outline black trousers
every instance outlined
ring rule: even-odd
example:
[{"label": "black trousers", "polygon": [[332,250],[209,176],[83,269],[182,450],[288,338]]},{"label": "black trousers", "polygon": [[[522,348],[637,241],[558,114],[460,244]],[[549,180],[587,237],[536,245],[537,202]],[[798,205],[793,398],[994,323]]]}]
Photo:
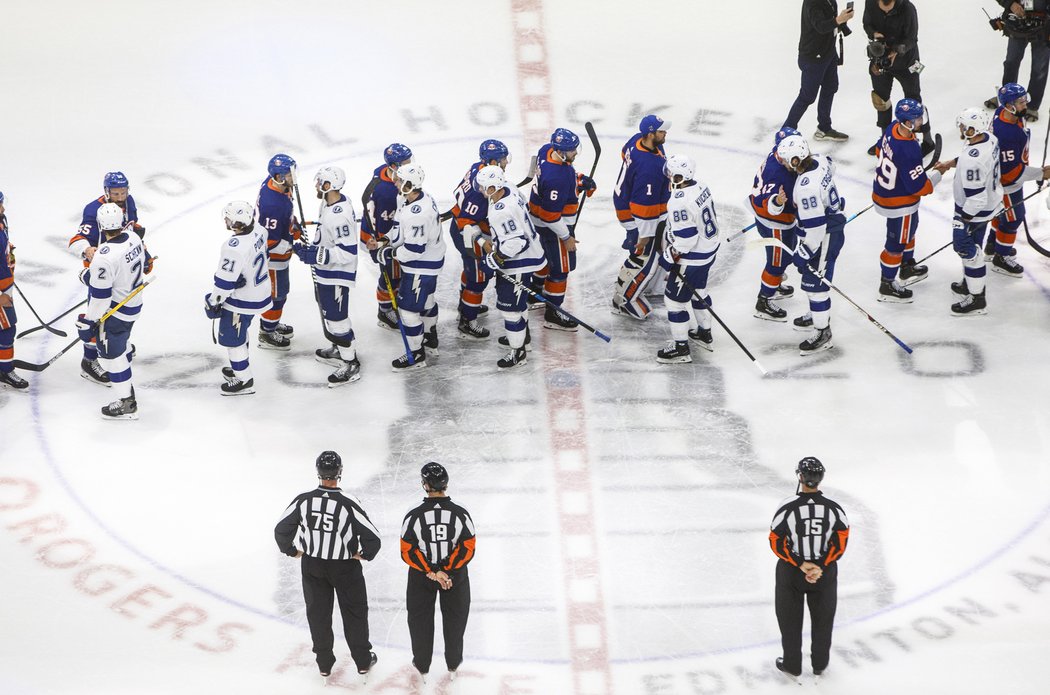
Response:
[{"label": "black trousers", "polygon": [[303,589],[307,616],[317,663],[321,672],[330,672],[335,662],[332,622],[334,597],[338,597],[345,638],[354,661],[359,669],[369,668],[371,644],[369,638],[367,592],[360,561],[354,560],[324,560],[305,555],[301,559]]},{"label": "black trousers", "polygon": [[[920,80],[919,74],[910,72],[902,62],[900,69],[893,68],[878,75],[871,74],[872,89],[884,101],[890,102],[893,82],[895,79],[899,83],[903,91],[903,98],[910,98],[922,102]],[[877,124],[881,132],[893,121],[893,105],[887,111],[877,111]],[[931,133],[931,126],[928,119],[924,124],[921,131],[925,137],[929,137]]]},{"label": "black trousers", "polygon": [[1028,82],[1026,86],[1029,96],[1029,108],[1035,112],[1041,105],[1050,72],[1050,48],[1045,41],[1035,41],[1030,43],[1022,39],[1010,38],[1008,42],[1008,47],[1003,66],[1003,84],[1018,81],[1020,66],[1027,48],[1031,45],[1031,69]]},{"label": "black trousers", "polygon": [[407,596],[407,615],[413,655],[413,663],[420,672],[427,673],[432,663],[434,644],[435,604],[439,597],[441,611],[446,665],[449,670],[457,670],[463,659],[463,639],[470,609],[470,589],[467,568],[449,574],[453,584],[450,590],[440,590],[438,583],[427,578],[423,572],[413,569],[408,569]]},{"label": "black trousers", "polygon": [[824,568],[822,577],[814,584],[808,583],[799,568],[781,560],[777,562],[776,573],[775,608],[782,639],[784,666],[791,673],[800,674],[802,670],[802,636],[804,613],[804,601],[808,601],[811,623],[811,664],[814,671],[821,671],[827,667],[829,660],[834,618],[837,604],[837,563]]}]

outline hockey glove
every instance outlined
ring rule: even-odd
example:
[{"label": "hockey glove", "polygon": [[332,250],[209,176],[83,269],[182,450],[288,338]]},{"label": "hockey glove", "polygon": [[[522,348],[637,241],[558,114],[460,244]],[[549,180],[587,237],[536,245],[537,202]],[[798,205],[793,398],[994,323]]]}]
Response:
[{"label": "hockey glove", "polygon": [[86,286],[90,286],[90,268],[86,268],[81,270],[79,274],[79,280]]},{"label": "hockey glove", "polygon": [[158,257],[152,256],[147,253],[147,254],[143,269],[145,274],[147,275],[153,272],[154,261]]},{"label": "hockey glove", "polygon": [[131,229],[139,236],[140,240],[144,239],[144,236],[146,232],[146,228],[143,226],[135,223]]},{"label": "hockey glove", "polygon": [[98,322],[96,321],[87,319],[84,313],[78,315],[76,326],[81,341],[86,342],[90,342],[98,337]]},{"label": "hockey glove", "polygon": [[243,275],[238,277],[234,284],[235,289],[239,289],[245,287],[247,283],[247,279]]},{"label": "hockey glove", "polygon": [[662,256],[665,262],[670,265],[674,265],[678,263],[681,255],[672,244],[665,244],[662,250]]},{"label": "hockey glove", "polygon": [[375,257],[378,263],[382,265],[387,265],[391,263],[394,257],[394,249],[388,245],[384,245],[375,251]]},{"label": "hockey glove", "polygon": [[589,176],[581,173],[577,175],[577,194],[585,192],[588,197],[592,196],[596,189],[596,182]]},{"label": "hockey glove", "polygon": [[494,271],[501,270],[505,261],[504,257],[495,252],[490,252],[484,256],[484,261],[486,266]]},{"label": "hockey glove", "polygon": [[205,314],[210,319],[215,319],[220,318],[222,311],[222,307],[221,303],[213,304],[211,300],[211,293],[205,295]]},{"label": "hockey glove", "polygon": [[622,243],[621,248],[632,253],[638,244],[638,231],[636,227],[629,227],[624,229],[626,234],[624,243]]},{"label": "hockey glove", "polygon": [[323,266],[327,263],[329,255],[327,248],[317,245],[308,245],[300,244],[295,246],[295,252],[301,261],[308,265],[315,266],[319,265]]}]

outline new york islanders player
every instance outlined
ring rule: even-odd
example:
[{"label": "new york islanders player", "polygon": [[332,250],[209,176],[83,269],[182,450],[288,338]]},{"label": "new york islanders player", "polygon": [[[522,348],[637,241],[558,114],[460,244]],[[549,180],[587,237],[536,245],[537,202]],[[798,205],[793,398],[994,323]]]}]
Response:
[{"label": "new york islanders player", "polygon": [[433,198],[423,190],[425,174],[420,164],[411,163],[398,166],[394,178],[394,183],[404,202],[396,212],[389,232],[378,241],[370,240],[367,248],[377,251],[378,262],[388,265],[396,260],[401,267],[402,279],[397,292],[398,308],[411,353],[412,363],[404,353],[392,362],[393,370],[399,372],[426,367],[428,351],[431,357],[437,355],[438,343],[436,328],[438,313],[435,294],[437,279],[443,265],[446,246],[441,232],[438,208]]},{"label": "new york islanders player", "polygon": [[319,170],[314,179],[317,196],[321,201],[316,231],[311,242],[296,245],[295,252],[299,259],[311,267],[315,286],[315,295],[321,311],[324,333],[331,343],[330,347],[315,350],[315,359],[338,369],[328,377],[328,386],[334,388],[360,379],[360,366],[354,343],[355,337],[349,312],[349,290],[355,286],[358,256],[358,222],[352,203],[341,193],[346,181],[345,172],[340,167],[330,166]]},{"label": "new york islanders player", "polygon": [[816,334],[800,344],[800,355],[807,356],[833,347],[830,325],[830,287],[815,274],[814,270],[821,272],[828,281],[833,280],[836,260],[843,246],[845,218],[842,212],[845,206],[834,181],[834,165],[828,156],[811,154],[807,143],[801,135],[794,135],[784,139],[777,148],[778,157],[798,175],[792,194],[792,201],[797,211],[799,225],[793,261],[800,273],[802,290],[806,292],[809,300],[809,313],[796,319],[794,325],[800,329],[816,328]]},{"label": "new york islanders player", "polygon": [[665,158],[663,144],[671,123],[651,114],[640,120],[639,131],[622,148],[622,165],[613,193],[613,200],[618,220],[625,230],[626,237],[622,247],[630,253],[622,266],[614,286],[613,311],[643,321],[652,310],[643,296],[652,281],[657,270],[656,261],[659,256],[659,244],[666,218],[666,205],[671,193],[663,169]]},{"label": "new york islanders player", "polygon": [[500,311],[504,321],[506,344],[510,349],[509,353],[497,361],[498,368],[504,370],[527,364],[526,340],[528,335],[527,303],[524,288],[531,284],[532,274],[544,268],[546,263],[542,247],[529,215],[527,202],[521,193],[507,184],[503,170],[496,166],[487,166],[479,170],[476,179],[479,188],[489,200],[488,222],[492,233],[492,243],[485,245],[485,262],[496,274],[497,307]]},{"label": "new york islanders player", "polygon": [[[749,200],[755,218],[756,228],[762,238],[780,240],[787,248],[794,248],[796,241],[795,231],[797,213],[790,198],[797,176],[777,157],[776,148],[785,137],[799,134],[795,128],[783,127],[774,134],[774,147],[755,176]],[[784,273],[792,258],[791,252],[777,245],[767,245],[765,249],[766,260],[761,277],[760,286],[754,316],[761,319],[782,322],[787,321],[787,312],[772,300],[790,298],[794,293],[794,289],[783,282]]]},{"label": "new york islanders player", "polygon": [[1028,100],[1028,95],[1024,87],[1015,83],[1007,83],[998,90],[999,106],[992,121],[991,130],[998,141],[1004,209],[991,223],[993,233],[989,235],[984,254],[991,257],[993,271],[1011,277],[1021,277],[1024,268],[1016,260],[1016,251],[1014,244],[1018,230],[1024,223],[1026,215],[1023,190],[1024,183],[1028,181],[1039,181],[1050,177],[1050,166],[1041,168],[1028,166],[1030,132],[1025,123]]},{"label": "new york islanders player", "polygon": [[14,345],[17,317],[10,292],[14,283],[14,274],[15,262],[14,247],[10,241],[8,224],[4,204],[4,195],[0,191],[0,388],[8,388],[18,391],[25,390],[28,386],[28,382],[15,372],[11,363],[14,358]]},{"label": "new york islanders player", "polygon": [[141,291],[132,297],[109,318],[100,323],[102,316],[125,299],[143,283],[142,278],[147,265],[148,255],[139,236],[126,230],[125,213],[116,203],[105,203],[98,208],[96,219],[97,227],[106,240],[93,255],[89,268],[82,276],[89,288],[89,300],[86,312],[79,315],[77,325],[79,336],[83,342],[96,342],[99,362],[105,370],[116,393],[116,400],[100,409],[104,419],[138,419],[136,398],[132,382],[130,333],[142,307]]},{"label": "new york islanders player", "polygon": [[[105,243],[105,236],[100,234],[97,221],[98,210],[106,203],[113,203],[123,211],[125,226],[131,227],[142,239],[146,229],[138,224],[137,207],[134,199],[129,192],[129,183],[127,177],[120,171],[106,173],[103,179],[104,194],[86,205],[83,210],[82,219],[77,231],[68,242],[68,251],[73,255],[82,259],[84,269],[89,266],[101,243]],[[81,376],[93,382],[106,386],[110,384],[106,371],[99,362],[96,343],[92,340],[84,343],[81,365]]]},{"label": "new york islanders player", "polygon": [[261,186],[257,200],[258,224],[266,230],[269,253],[269,272],[273,302],[272,307],[262,314],[258,342],[260,348],[272,350],[287,351],[294,333],[293,327],[280,322],[290,288],[289,267],[293,244],[301,235],[300,221],[296,219],[293,213],[292,193],[296,174],[296,161],[286,154],[276,154],[269,160],[267,168],[269,177]]},{"label": "new york islanders player", "polygon": [[219,320],[217,342],[228,350],[229,366],[221,369],[225,382],[220,385],[221,394],[225,396],[254,394],[254,382],[249,362],[248,334],[253,317],[270,309],[273,303],[268,264],[268,235],[261,226],[255,224],[253,205],[244,201],[232,201],[223,208],[223,217],[226,228],[233,235],[223,242],[212,291],[205,295],[205,313],[208,318]]},{"label": "new york islanders player", "polygon": [[924,280],[928,274],[928,267],[916,264],[914,257],[915,240],[919,222],[919,204],[922,197],[931,194],[950,164],[937,162],[929,175],[924,171],[921,146],[916,137],[925,123],[925,108],[917,100],[906,98],[897,102],[894,111],[895,120],[885,130],[875,148],[878,160],[873,181],[872,199],[877,213],[886,219],[886,241],[881,256],[881,277],[878,300],[884,302],[911,303],[914,292],[906,286]]},{"label": "new york islanders player", "polygon": [[1000,167],[1000,151],[998,142],[989,129],[989,117],[981,108],[967,108],[955,119],[965,146],[956,161],[953,189],[955,205],[953,223],[953,248],[962,260],[964,275],[963,281],[951,283],[951,290],[962,298],[951,306],[952,316],[963,316],[985,314],[987,310],[985,291],[986,264],[980,251],[987,224],[1001,209],[1003,194]]},{"label": "new york islanders player", "polygon": [[559,313],[555,307],[560,307],[564,301],[569,273],[576,268],[576,251],[575,224],[579,195],[582,190],[590,197],[597,188],[591,177],[576,173],[573,163],[578,153],[580,141],[577,135],[568,129],[558,128],[553,133],[548,144],[543,145],[537,154],[538,170],[529,198],[529,211],[532,223],[539,236],[547,262],[547,272],[542,291],[549,301],[545,308],[544,326],[552,329],[575,332],[579,323]]},{"label": "new york islanders player", "polygon": [[719,246],[717,219],[714,203],[709,189],[695,180],[695,163],[686,155],[674,154],[666,160],[665,171],[671,187],[671,196],[667,205],[668,222],[663,247],[663,260],[671,266],[665,290],[665,305],[672,336],[666,347],[658,351],[656,358],[660,363],[679,363],[692,361],[689,345],[689,339],[708,351],[714,350],[711,329],[711,316],[704,303],[711,301],[706,289],[709,273]]},{"label": "new york islanders player", "polygon": [[489,139],[482,142],[479,148],[479,160],[472,165],[455,191],[449,233],[463,261],[459,306],[458,334],[462,337],[482,340],[490,337],[490,330],[479,325],[477,318],[488,311],[482,302],[484,293],[492,276],[492,272],[483,262],[482,241],[492,241],[487,219],[488,201],[475,184],[477,172],[482,166],[495,165],[505,170],[510,160],[510,153],[505,144],[498,140]]},{"label": "new york islanders player", "polygon": [[[362,213],[360,239],[370,249],[379,248],[381,241],[390,231],[398,208],[398,189],[393,180],[399,167],[412,162],[412,151],[401,143],[393,143],[384,150],[384,164],[376,168],[366,191],[371,190],[364,201],[365,209]],[[393,310],[390,293],[381,271],[377,281],[376,295],[378,306],[378,326],[394,331],[399,331],[396,315]],[[380,262],[374,250],[371,255],[373,261],[379,264],[389,280],[394,292],[398,291],[401,274],[400,266],[396,260],[390,260],[385,264]],[[370,240],[376,242],[375,247],[369,245]]]}]

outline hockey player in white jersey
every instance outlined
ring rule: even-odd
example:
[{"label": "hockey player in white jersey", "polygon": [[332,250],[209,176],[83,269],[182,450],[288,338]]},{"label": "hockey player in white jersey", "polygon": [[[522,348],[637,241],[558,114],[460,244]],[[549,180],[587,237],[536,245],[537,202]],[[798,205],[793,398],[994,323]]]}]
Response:
[{"label": "hockey player in white jersey", "polygon": [[836,260],[844,243],[844,199],[839,195],[834,179],[834,166],[829,156],[811,154],[806,140],[801,135],[793,135],[784,139],[777,147],[777,155],[790,169],[798,174],[792,193],[792,201],[797,211],[798,223],[798,239],[793,261],[802,276],[801,286],[809,298],[809,314],[797,318],[793,323],[800,329],[816,328],[816,334],[800,344],[800,355],[807,356],[833,347],[830,325],[830,287],[813,272],[818,271],[829,281],[833,280]]},{"label": "hockey player in white jersey", "polygon": [[[673,154],[665,161],[664,172],[670,182],[671,195],[667,205],[667,225],[662,252],[668,275],[664,297],[672,338],[665,347],[657,352],[656,361],[663,363],[683,363],[692,361],[689,344],[689,339],[708,351],[712,350],[711,316],[704,303],[710,301],[706,288],[709,273],[719,246],[719,241],[716,212],[710,190],[695,180],[695,163],[687,155]],[[703,297],[704,302],[694,294],[693,290]]]},{"label": "hockey player in white jersey", "polygon": [[269,273],[266,230],[255,224],[253,205],[244,201],[232,201],[223,208],[223,216],[227,230],[234,234],[222,243],[212,291],[205,295],[205,315],[214,320],[218,319],[217,343],[228,349],[229,365],[221,370],[225,381],[219,386],[223,396],[247,395],[254,393],[254,382],[249,362],[248,331],[254,317],[272,308],[271,281]]},{"label": "hockey player in white jersey", "polygon": [[964,275],[963,281],[951,283],[951,290],[962,298],[951,306],[952,315],[959,316],[986,314],[985,281],[986,267],[981,249],[988,222],[998,213],[1004,195],[1000,177],[999,145],[997,140],[989,131],[989,117],[982,108],[968,108],[957,117],[956,122],[965,145],[963,150],[957,159],[953,187],[955,205],[953,223],[953,248],[962,260]]},{"label": "hockey player in white jersey", "polygon": [[[89,268],[81,275],[89,288],[89,299],[86,312],[79,315],[77,325],[79,336],[83,342],[97,341],[99,364],[104,368],[116,393],[117,399],[100,410],[104,419],[138,419],[136,398],[132,382],[131,358],[133,353],[129,341],[131,330],[141,310],[142,304],[141,292],[129,297],[143,282],[143,276],[149,257],[139,236],[126,230],[123,210],[114,203],[105,203],[99,207],[97,214],[98,228],[106,241],[93,256]],[[129,300],[101,324],[102,316],[125,299]]]},{"label": "hockey player in white jersey", "polygon": [[502,314],[507,335],[498,342],[509,347],[511,351],[496,362],[501,370],[527,364],[526,346],[528,337],[527,296],[523,288],[531,283],[533,273],[542,269],[547,265],[540,239],[529,216],[527,202],[518,190],[508,186],[503,170],[499,166],[490,165],[481,168],[476,177],[476,185],[489,201],[488,222],[493,238],[493,244],[485,242],[485,264],[496,273],[497,307]]},{"label": "hockey player in white jersey", "polygon": [[314,178],[317,195],[321,201],[316,229],[310,242],[296,245],[294,250],[299,259],[311,267],[315,286],[315,294],[322,316],[324,334],[331,343],[331,347],[315,350],[315,357],[318,361],[338,368],[328,378],[328,387],[336,387],[360,380],[360,366],[354,343],[355,337],[349,311],[349,290],[355,286],[358,256],[357,218],[352,204],[341,192],[346,180],[344,171],[340,167],[328,166],[318,171]]},{"label": "hockey player in white jersey", "polygon": [[399,193],[399,204],[391,229],[385,237],[379,240],[369,239],[368,246],[369,250],[378,249],[377,256],[380,264],[388,264],[392,257],[400,264],[403,276],[397,291],[398,309],[412,356],[411,364],[407,354],[403,354],[392,362],[393,369],[398,372],[425,367],[428,351],[431,356],[437,355],[438,343],[436,328],[438,313],[435,294],[437,279],[443,265],[446,247],[440,226],[438,209],[435,200],[422,189],[425,173],[421,165],[410,163],[397,168],[394,181]]}]

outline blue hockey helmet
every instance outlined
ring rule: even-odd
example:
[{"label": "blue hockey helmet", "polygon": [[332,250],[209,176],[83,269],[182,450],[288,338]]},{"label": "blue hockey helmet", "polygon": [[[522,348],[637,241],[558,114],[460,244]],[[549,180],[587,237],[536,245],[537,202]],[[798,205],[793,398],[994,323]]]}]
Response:
[{"label": "blue hockey helmet", "polygon": [[391,143],[384,151],[384,159],[387,165],[392,166],[399,166],[412,158],[413,154],[409,147],[399,143]]},{"label": "blue hockey helmet", "polygon": [[925,107],[917,100],[909,98],[904,98],[897,102],[894,111],[894,115],[897,121],[901,123],[909,122],[915,120],[924,120],[925,116]]},{"label": "blue hockey helmet", "polygon": [[800,460],[797,466],[796,471],[801,482],[808,487],[814,488],[818,486],[824,477],[825,471],[824,465],[815,457],[810,456]]},{"label": "blue hockey helmet", "polygon": [[126,188],[130,186],[127,179],[123,172],[117,171],[105,173],[103,183],[104,189],[117,188]]},{"label": "blue hockey helmet", "polygon": [[642,118],[639,124],[639,132],[644,135],[656,132],[661,130],[665,131],[669,130],[672,123],[652,114],[649,114]]},{"label": "blue hockey helmet", "polygon": [[785,138],[792,135],[800,135],[799,131],[795,128],[784,126],[774,134],[774,145],[777,146]]},{"label": "blue hockey helmet", "polygon": [[267,168],[268,172],[271,177],[278,175],[287,175],[291,173],[292,169],[296,167],[296,163],[294,159],[288,155],[280,153],[275,155],[269,160]]},{"label": "blue hockey helmet", "polygon": [[1019,84],[1015,83],[1006,83],[998,91],[997,95],[999,103],[1004,106],[1028,95],[1025,88]]},{"label": "blue hockey helmet", "polygon": [[479,150],[479,160],[485,163],[501,160],[509,156],[509,151],[505,144],[498,140],[492,139],[487,139],[481,143]]},{"label": "blue hockey helmet", "polygon": [[579,137],[570,130],[563,128],[557,128],[551,135],[550,141],[555,151],[566,152],[578,150],[580,143]]}]

